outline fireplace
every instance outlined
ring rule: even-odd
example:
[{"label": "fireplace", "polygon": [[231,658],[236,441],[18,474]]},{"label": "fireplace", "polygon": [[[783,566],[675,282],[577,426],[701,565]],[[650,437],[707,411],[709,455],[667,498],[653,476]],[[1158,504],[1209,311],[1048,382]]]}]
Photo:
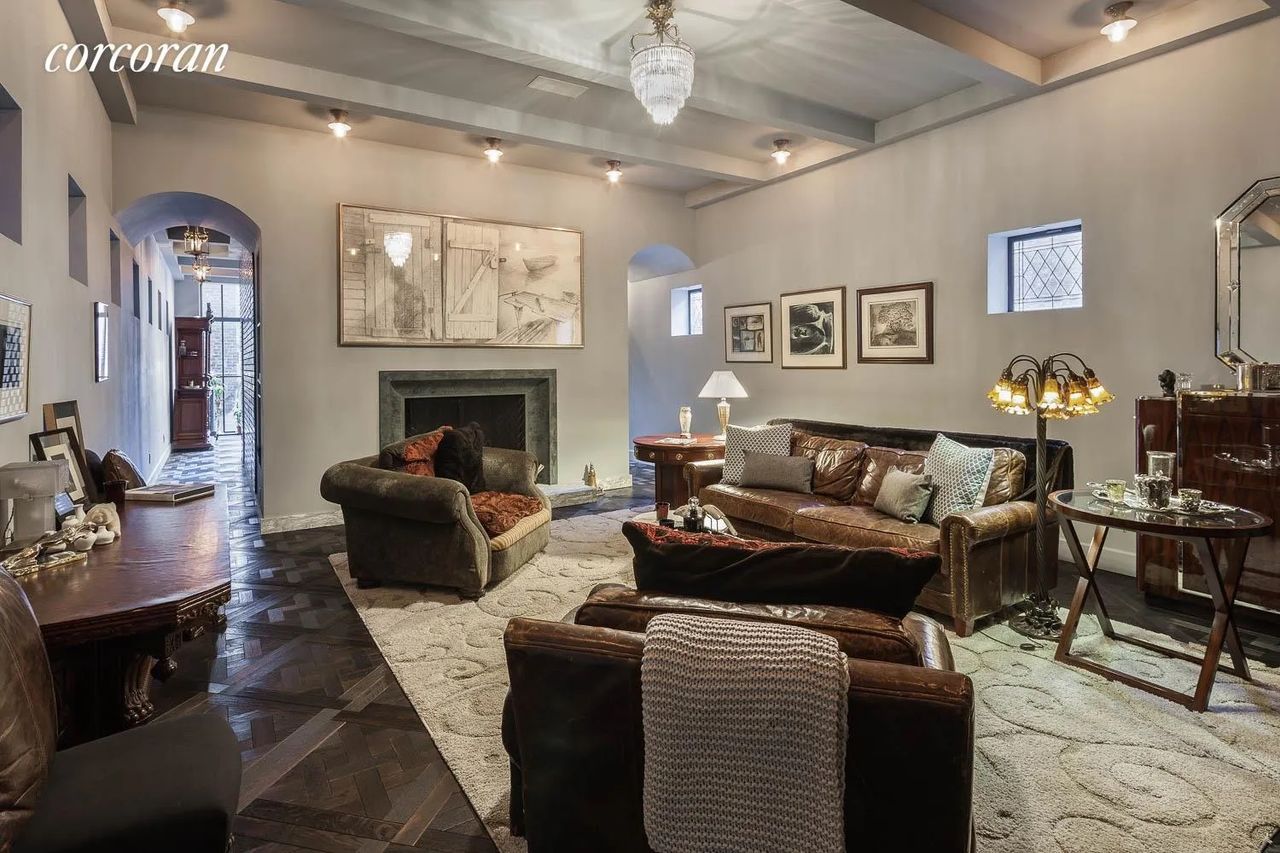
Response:
[{"label": "fireplace", "polygon": [[379,420],[380,444],[384,446],[410,435],[428,431],[443,425],[464,425],[475,420],[485,431],[487,446],[526,450],[534,454],[544,468],[537,478],[541,483],[556,483],[556,451],[555,370],[441,370],[436,371],[383,371],[379,373]]},{"label": "fireplace", "polygon": [[412,435],[429,432],[443,426],[462,426],[476,421],[484,432],[486,446],[519,450],[526,450],[526,402],[522,394],[494,394],[467,396],[426,396],[405,398],[405,435]]}]

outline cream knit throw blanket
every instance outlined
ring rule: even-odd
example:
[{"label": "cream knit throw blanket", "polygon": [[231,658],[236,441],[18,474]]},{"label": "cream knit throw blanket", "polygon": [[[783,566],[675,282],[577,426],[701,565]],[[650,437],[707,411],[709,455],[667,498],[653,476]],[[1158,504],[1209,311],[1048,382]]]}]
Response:
[{"label": "cream knit throw blanket", "polygon": [[845,656],[832,638],[797,626],[664,614],[648,623],[642,661],[642,709],[644,733],[644,823],[651,849],[663,853],[844,853],[843,802],[849,680]]}]

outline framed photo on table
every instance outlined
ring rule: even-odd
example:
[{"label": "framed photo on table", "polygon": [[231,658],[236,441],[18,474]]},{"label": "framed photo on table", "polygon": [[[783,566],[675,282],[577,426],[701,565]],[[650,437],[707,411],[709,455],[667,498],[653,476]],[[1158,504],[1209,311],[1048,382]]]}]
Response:
[{"label": "framed photo on table", "polygon": [[782,294],[780,298],[782,334],[783,338],[781,362],[782,368],[830,369],[844,369],[847,365],[846,338],[846,287],[838,286],[823,289]]},{"label": "framed photo on table", "polygon": [[66,493],[74,503],[79,504],[89,501],[93,495],[89,474],[82,462],[83,458],[79,443],[73,430],[67,426],[30,435],[30,440],[36,461],[50,461],[65,460],[68,464],[70,484]]},{"label": "framed photo on table", "polygon": [[724,310],[725,352],[725,362],[768,363],[773,362],[773,306],[771,302],[742,305],[726,306]]},{"label": "framed photo on table", "polygon": [[933,364],[933,282],[911,284],[861,289],[857,291],[858,302],[857,339],[859,363]]}]

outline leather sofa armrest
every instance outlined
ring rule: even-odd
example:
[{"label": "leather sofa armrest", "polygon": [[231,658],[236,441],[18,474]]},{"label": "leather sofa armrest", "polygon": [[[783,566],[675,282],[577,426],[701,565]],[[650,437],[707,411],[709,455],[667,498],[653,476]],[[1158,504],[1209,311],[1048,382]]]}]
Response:
[{"label": "leather sofa armrest", "polygon": [[1011,501],[951,515],[943,519],[941,526],[941,538],[944,543],[949,543],[958,535],[970,546],[983,542],[1031,530],[1035,524],[1036,509],[1034,503],[1026,501]]},{"label": "leather sofa armrest", "polygon": [[665,613],[680,613],[705,617],[792,624],[832,636],[849,657],[946,670],[953,669],[952,655],[944,633],[938,624],[927,617],[911,614],[902,620],[864,610],[828,605],[794,605],[744,604],[681,596],[642,592],[614,584],[598,585],[572,616],[576,624],[642,633],[651,619]]},{"label": "leather sofa armrest", "polygon": [[690,496],[698,496],[701,490],[706,487],[720,482],[723,474],[724,460],[700,460],[687,463],[683,469]]},{"label": "leather sofa armrest", "polygon": [[551,508],[549,500],[536,485],[536,480],[539,463],[535,455],[525,451],[486,447],[483,451],[483,469],[486,489],[493,491],[531,496],[539,498],[547,509]]},{"label": "leather sofa armrest", "polygon": [[469,493],[463,484],[454,480],[416,475],[376,468],[373,464],[375,456],[364,459],[341,462],[329,468],[321,479],[321,495],[325,500],[368,512],[433,523],[456,523],[472,516]]}]

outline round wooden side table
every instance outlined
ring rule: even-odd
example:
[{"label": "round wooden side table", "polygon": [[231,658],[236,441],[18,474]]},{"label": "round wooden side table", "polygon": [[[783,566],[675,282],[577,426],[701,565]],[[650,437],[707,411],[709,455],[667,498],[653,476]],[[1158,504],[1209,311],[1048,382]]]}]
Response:
[{"label": "round wooden side table", "polygon": [[655,501],[670,503],[673,508],[686,504],[689,498],[688,489],[683,473],[684,464],[694,461],[724,459],[725,443],[710,434],[695,434],[685,443],[676,443],[681,438],[679,434],[642,435],[633,439],[635,458],[639,461],[655,464]]},{"label": "round wooden side table", "polygon": [[[1134,508],[1097,498],[1087,490],[1063,490],[1049,494],[1049,504],[1062,520],[1062,528],[1080,576],[1055,655],[1056,660],[1168,699],[1199,713],[1207,709],[1224,643],[1234,666],[1229,670],[1246,681],[1252,680],[1234,620],[1236,597],[1251,538],[1268,535],[1274,523],[1270,517],[1239,507],[1226,513],[1194,516]],[[1193,545],[1205,574],[1214,607],[1214,620],[1203,659],[1136,638],[1118,635],[1113,628],[1095,578],[1099,558],[1110,529],[1120,529],[1166,539],[1185,541]],[[1090,591],[1094,595],[1100,627],[1107,638],[1201,665],[1194,695],[1188,695],[1088,659],[1071,656],[1071,644]],[[1075,521],[1096,525],[1087,555],[1075,530]]]}]

